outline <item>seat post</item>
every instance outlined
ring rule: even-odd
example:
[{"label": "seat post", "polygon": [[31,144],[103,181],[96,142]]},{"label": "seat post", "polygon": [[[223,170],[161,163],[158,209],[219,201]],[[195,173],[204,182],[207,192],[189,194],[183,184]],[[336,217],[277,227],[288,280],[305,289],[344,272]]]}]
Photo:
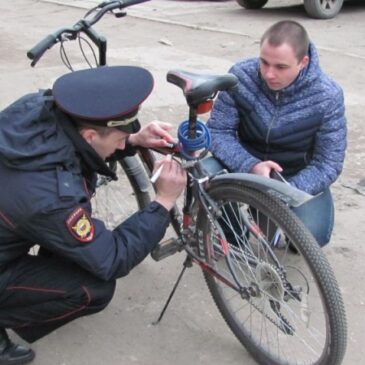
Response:
[{"label": "seat post", "polygon": [[189,108],[189,128],[188,135],[189,139],[195,139],[196,137],[196,130],[197,116],[197,112],[196,108],[190,105]]}]

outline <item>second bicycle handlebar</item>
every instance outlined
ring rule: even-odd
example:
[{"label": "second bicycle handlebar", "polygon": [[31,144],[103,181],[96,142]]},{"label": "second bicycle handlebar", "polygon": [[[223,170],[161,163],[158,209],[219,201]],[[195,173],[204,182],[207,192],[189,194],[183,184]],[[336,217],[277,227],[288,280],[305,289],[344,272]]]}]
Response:
[{"label": "second bicycle handlebar", "polygon": [[[98,5],[94,8],[92,12],[97,11],[93,18],[89,19],[84,18],[80,20],[74,25],[68,28],[62,28],[53,33],[48,35],[27,52],[27,57],[32,60],[31,66],[35,66],[35,65],[47,50],[57,43],[62,40],[62,36],[65,36],[66,38],[71,40],[76,38],[79,33],[87,31],[90,27],[100,20],[105,13],[118,9],[122,9],[130,6],[149,1],[151,0],[113,0],[111,1],[106,1]],[[96,41],[93,39],[94,43]]]}]

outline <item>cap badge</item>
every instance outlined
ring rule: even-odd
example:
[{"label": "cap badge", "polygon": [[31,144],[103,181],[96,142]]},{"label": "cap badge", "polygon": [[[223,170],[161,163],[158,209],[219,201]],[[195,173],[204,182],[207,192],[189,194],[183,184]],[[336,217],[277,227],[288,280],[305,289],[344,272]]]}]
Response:
[{"label": "cap badge", "polygon": [[107,122],[107,126],[109,127],[113,127],[124,126],[128,125],[136,121],[137,121],[137,117],[133,116],[135,117],[127,118],[119,121],[115,121],[113,120]]}]

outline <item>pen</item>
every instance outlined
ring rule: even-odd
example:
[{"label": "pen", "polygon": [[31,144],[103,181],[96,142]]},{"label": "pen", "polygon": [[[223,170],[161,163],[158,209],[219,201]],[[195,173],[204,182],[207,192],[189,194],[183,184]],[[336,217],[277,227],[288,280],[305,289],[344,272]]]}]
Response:
[{"label": "pen", "polygon": [[[162,171],[164,165],[164,161],[156,171],[150,179],[151,183],[155,183],[159,177]],[[166,160],[165,161],[171,161],[172,159],[173,154],[170,154],[166,156]]]},{"label": "pen", "polygon": [[155,183],[159,177],[162,171],[164,164],[162,164],[156,171],[150,179],[151,183]]}]

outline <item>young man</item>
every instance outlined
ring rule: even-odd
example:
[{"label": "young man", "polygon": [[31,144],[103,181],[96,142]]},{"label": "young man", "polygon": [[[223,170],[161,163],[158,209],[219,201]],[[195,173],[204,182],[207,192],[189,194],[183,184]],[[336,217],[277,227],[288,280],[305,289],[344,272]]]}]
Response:
[{"label": "young man", "polygon": [[299,24],[293,21],[280,21],[269,28],[260,39],[260,57],[243,61],[234,65],[230,71],[239,78],[238,90],[220,93],[211,115],[208,125],[212,134],[212,152],[230,171],[251,173],[269,177],[276,171],[282,174],[290,184],[318,197],[294,210],[311,231],[321,246],[329,242],[333,227],[334,215],[333,203],[329,187],[341,173],[346,149],[346,122],[344,114],[344,102],[342,89],[320,70],[317,51],[309,40],[306,30]]},{"label": "young man", "polygon": [[[133,144],[148,147],[164,146],[174,141],[168,131],[172,127],[166,123],[154,122],[141,129],[137,116],[139,106],[151,92],[153,85],[152,74],[141,68],[127,67],[105,67],[71,73],[58,79],[51,90],[27,95],[6,108],[0,115],[0,364],[24,364],[34,359],[34,352],[29,348],[12,343],[5,332],[9,327],[28,342],[33,342],[76,318],[101,311],[111,301],[115,287],[115,279],[128,274],[130,270],[144,259],[162,238],[169,223],[169,212],[186,184],[186,172],[170,158],[157,162],[155,168],[165,164],[156,185],[156,198],[146,208],[136,213],[112,231],[107,230],[103,222],[92,217],[90,199],[95,190],[96,173],[117,179],[105,162],[117,149],[120,154],[133,154]],[[38,256],[29,255],[28,250],[37,243],[41,247]]]}]

